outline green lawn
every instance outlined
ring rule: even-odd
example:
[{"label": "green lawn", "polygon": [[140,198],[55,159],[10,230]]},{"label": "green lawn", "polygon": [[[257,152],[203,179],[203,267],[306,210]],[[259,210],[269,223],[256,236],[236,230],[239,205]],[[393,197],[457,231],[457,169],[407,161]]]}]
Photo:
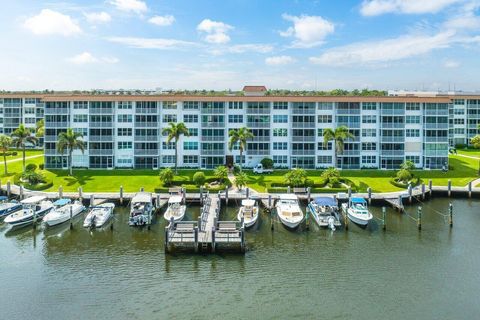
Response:
[{"label": "green lawn", "polygon": [[[11,155],[6,157],[7,162],[8,161],[10,160],[21,159],[23,156],[23,154],[21,150],[12,150],[8,153],[17,152],[17,155],[15,156]],[[38,155],[42,155],[43,154],[43,150],[29,150],[27,149],[25,153],[26,153],[26,157]],[[3,156],[0,155],[0,164],[3,168],[3,163],[4,159]]]},{"label": "green lawn", "polygon": [[[65,191],[76,191],[81,186],[85,192],[114,192],[119,190],[119,186],[123,184],[125,192],[136,192],[142,187],[149,191],[161,187],[157,171],[149,170],[74,170],[74,176],[70,178],[66,170],[45,170],[41,172],[48,178],[52,180],[55,185],[46,191],[58,191],[58,186],[62,185]],[[468,182],[478,178],[479,160],[462,157],[458,155],[450,155],[450,162],[451,171],[445,173],[438,170],[421,170],[415,171],[415,175],[419,176],[426,185],[431,178],[434,185],[446,185],[450,178],[453,186],[466,186]],[[356,185],[358,192],[366,192],[367,188],[371,187],[373,192],[389,192],[403,190],[390,184],[390,180],[394,175],[396,171],[372,170],[342,170],[341,176],[350,180]],[[263,193],[274,182],[283,183],[286,170],[277,170],[271,175],[255,175],[250,171],[246,171],[248,176],[248,186]],[[200,170],[179,170],[179,174],[175,176],[175,182],[190,189],[197,189],[191,182],[193,174]],[[3,185],[9,180],[13,181],[13,174],[22,170],[22,161],[8,164],[9,176],[3,175],[3,165],[0,166],[0,177]],[[310,179],[317,183],[321,180],[321,171],[311,169],[308,173]],[[38,165],[43,163],[43,157],[27,160],[27,164],[34,163]],[[212,170],[203,170],[207,178],[211,178]]]},{"label": "green lawn", "polygon": [[457,153],[463,155],[471,156],[475,157],[479,157],[480,159],[480,150],[478,149],[457,149]]}]

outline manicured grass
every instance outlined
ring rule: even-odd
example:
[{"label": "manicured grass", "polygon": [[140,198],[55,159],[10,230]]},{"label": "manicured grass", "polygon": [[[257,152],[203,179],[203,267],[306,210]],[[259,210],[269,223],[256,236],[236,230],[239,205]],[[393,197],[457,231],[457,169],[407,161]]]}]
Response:
[{"label": "manicured grass", "polygon": [[480,158],[480,149],[457,149],[457,153],[463,155],[471,156]]},{"label": "manicured grass", "polygon": [[[64,191],[76,191],[81,186],[85,192],[117,192],[121,184],[126,192],[134,192],[143,187],[148,191],[153,191],[161,186],[157,170],[74,170],[74,176],[70,177],[66,170],[44,170],[40,172],[53,181],[53,187],[45,191],[57,191],[59,186],[63,186]],[[452,185],[464,187],[471,181],[478,178],[479,160],[463,157],[459,155],[450,155],[450,171],[444,172],[437,170],[417,170],[413,173],[422,179],[426,185],[430,178],[434,185],[447,185],[449,178],[452,182]],[[359,192],[366,192],[367,188],[371,187],[373,192],[390,192],[403,190],[390,184],[390,180],[395,174],[394,170],[342,170],[341,176],[353,182]],[[251,170],[246,170],[248,178],[247,182],[249,187],[261,192],[271,187],[271,183],[283,183],[286,170],[275,170],[274,174],[264,175],[255,175]],[[179,174],[175,176],[176,185],[182,185],[190,189],[198,189],[191,183],[194,172],[203,171],[207,179],[212,178],[213,171],[194,169],[192,170],[179,170]],[[9,180],[13,181],[13,174],[22,171],[22,163],[19,161],[8,165],[9,175],[4,177],[2,170],[0,177],[3,185]],[[315,183],[321,183],[321,170],[308,170],[308,177]],[[38,165],[43,163],[43,157],[27,160],[27,164],[34,163]]]},{"label": "manicured grass", "polygon": [[[7,161],[11,160],[20,159],[23,157],[23,154],[21,150],[10,150],[9,153],[16,152],[17,152],[17,155],[16,156],[10,155],[12,156],[7,156],[6,159]],[[26,157],[38,155],[42,155],[43,154],[43,150],[33,150],[27,149],[25,153],[26,155]],[[2,155],[0,155],[0,166],[4,167],[3,166],[4,164],[4,160]]]}]

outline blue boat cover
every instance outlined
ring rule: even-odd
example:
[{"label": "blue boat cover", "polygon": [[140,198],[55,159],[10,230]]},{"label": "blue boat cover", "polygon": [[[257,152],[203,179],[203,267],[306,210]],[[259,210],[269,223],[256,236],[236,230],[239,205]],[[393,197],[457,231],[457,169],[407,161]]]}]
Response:
[{"label": "blue boat cover", "polygon": [[71,201],[70,199],[62,198],[63,199],[59,199],[54,202],[54,205],[57,206],[63,206],[70,203]]},{"label": "blue boat cover", "polygon": [[366,200],[363,198],[351,198],[351,202],[354,203],[366,203]]},{"label": "blue boat cover", "polygon": [[0,196],[0,201],[4,201],[8,200],[8,197],[4,196]]},{"label": "blue boat cover", "polygon": [[317,197],[319,198],[315,198],[315,202],[317,205],[324,206],[336,207],[337,205],[337,203],[335,199],[331,197]]}]

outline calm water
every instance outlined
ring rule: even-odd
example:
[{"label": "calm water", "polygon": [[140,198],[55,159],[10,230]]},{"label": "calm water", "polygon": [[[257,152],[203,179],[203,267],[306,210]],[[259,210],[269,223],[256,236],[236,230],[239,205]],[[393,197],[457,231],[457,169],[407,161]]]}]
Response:
[{"label": "calm water", "polygon": [[[384,233],[376,222],[365,230],[350,224],[350,231],[338,230],[333,233],[312,225],[310,231],[288,232],[277,222],[272,233],[269,217],[263,216],[258,226],[247,234],[248,251],[245,255],[225,254],[203,256],[187,255],[165,255],[163,247],[164,220],[161,216],[150,231],[127,227],[127,209],[116,210],[113,232],[109,229],[90,232],[82,228],[80,218],[71,232],[67,226],[33,232],[30,228],[12,233],[5,224],[0,224],[0,319],[83,319],[104,318],[127,319],[248,319],[253,318],[272,319],[311,318],[336,319],[478,319],[480,315],[480,201],[454,200],[454,228],[450,231],[446,221],[435,210],[446,212],[448,199],[437,199],[424,205],[423,230],[419,233],[412,218],[388,210],[388,231]],[[232,206],[222,213],[221,220],[233,219],[235,210]],[[199,209],[190,206],[188,215],[195,219]],[[372,208],[376,216],[380,216],[380,208]],[[412,206],[408,212],[413,215],[416,209]]]}]

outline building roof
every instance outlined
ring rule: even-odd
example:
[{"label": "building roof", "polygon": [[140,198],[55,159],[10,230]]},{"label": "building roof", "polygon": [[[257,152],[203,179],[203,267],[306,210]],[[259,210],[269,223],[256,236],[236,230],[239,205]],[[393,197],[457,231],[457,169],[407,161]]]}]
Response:
[{"label": "building roof", "polygon": [[244,86],[243,91],[246,92],[263,92],[267,91],[267,88],[264,86]]}]

